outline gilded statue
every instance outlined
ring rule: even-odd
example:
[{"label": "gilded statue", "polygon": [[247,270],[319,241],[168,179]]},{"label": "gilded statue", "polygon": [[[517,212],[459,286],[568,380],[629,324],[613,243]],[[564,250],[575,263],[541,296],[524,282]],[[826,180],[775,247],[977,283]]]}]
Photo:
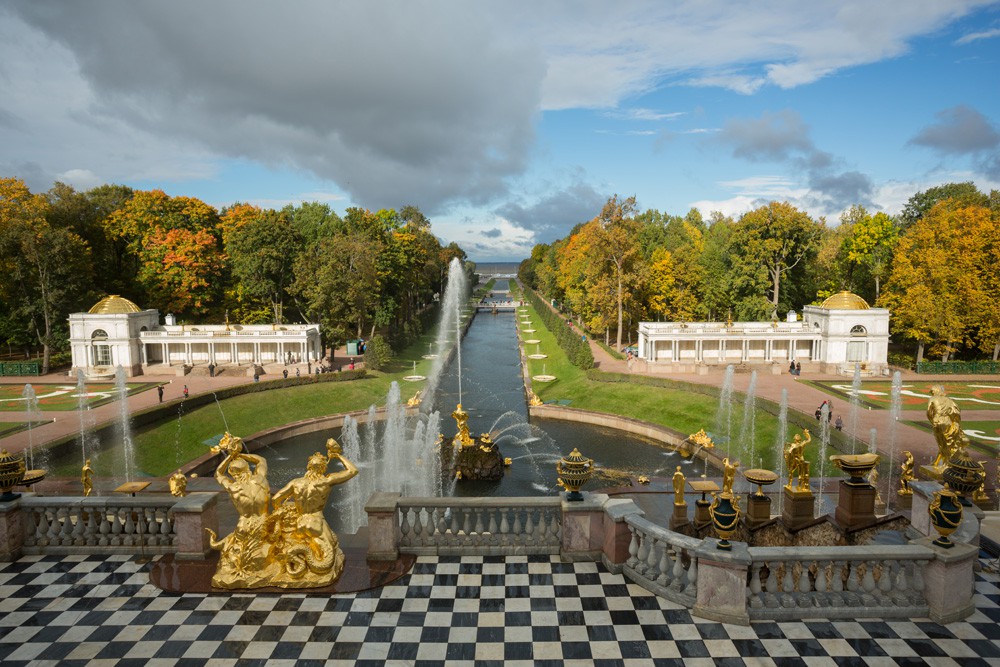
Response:
[{"label": "gilded statue", "polygon": [[[355,477],[358,473],[357,467],[343,455],[340,445],[332,438],[327,441],[327,455],[316,453],[309,458],[305,475],[290,482],[273,496],[274,513],[278,524],[275,530],[275,558],[283,564],[282,572],[271,580],[270,585],[289,588],[326,586],[336,580],[343,570],[344,558],[338,539],[329,526],[323,514],[331,488]],[[328,463],[337,460],[344,469],[327,474]]]},{"label": "gilded statue", "polygon": [[462,405],[459,403],[456,410],[451,414],[455,420],[458,428],[458,432],[453,441],[454,444],[464,447],[474,446],[474,442],[470,435],[468,424],[469,414],[462,409]]},{"label": "gilded statue", "polygon": [[529,406],[538,406],[543,405],[543,401],[533,392],[534,391],[529,389],[528,392],[529,398],[528,402]]},{"label": "gilded statue", "polygon": [[407,407],[415,407],[420,405],[422,401],[420,397],[422,392],[418,390],[413,397],[407,400]]},{"label": "gilded statue", "polygon": [[214,587],[231,589],[263,587],[268,585],[280,569],[271,552],[268,521],[270,497],[270,488],[267,478],[267,463],[262,457],[244,452],[244,445],[241,439],[226,433],[214,451],[226,453],[215,472],[216,481],[229,493],[232,502],[239,515],[236,527],[232,533],[222,540],[217,540],[214,532],[209,529],[211,547],[221,552],[217,570],[211,582]]},{"label": "gilded statue", "polygon": [[705,431],[704,429],[700,429],[699,431],[688,436],[688,440],[693,444],[699,446],[703,449],[709,449],[714,448],[714,443]]},{"label": "gilded statue", "polygon": [[727,457],[723,459],[723,474],[722,493],[727,493],[732,494],[732,489],[735,479],[736,471],[739,466],[739,462],[730,462],[730,459]]},{"label": "gilded statue", "polygon": [[875,501],[874,500],[876,506],[884,504],[878,486],[878,471],[877,467],[873,467],[869,472],[867,477],[867,481],[870,486],[875,489],[876,494]]},{"label": "gilded statue", "polygon": [[81,482],[83,489],[83,496],[88,497],[93,493],[93,476],[94,472],[91,466],[91,459],[86,459],[84,465],[81,470]]},{"label": "gilded statue", "polygon": [[[785,452],[785,465],[788,477],[786,488],[790,490],[805,491],[809,490],[809,463],[804,456],[804,449],[811,441],[811,435],[808,429],[803,429],[804,440],[798,433],[794,436],[792,441],[788,443]],[[796,477],[797,481],[793,482]]]},{"label": "gilded statue", "polygon": [[932,426],[939,453],[931,465],[937,468],[944,468],[950,459],[968,444],[968,440],[961,428],[961,410],[954,400],[946,395],[943,386],[937,385],[930,388],[931,397],[928,402],[927,417]]},{"label": "gilded statue", "polygon": [[[235,530],[221,541],[209,530],[211,547],[221,552],[212,586],[219,588],[234,589],[267,587],[310,588],[329,585],[341,575],[344,564],[344,555],[323,514],[331,488],[358,475],[358,470],[342,453],[340,446],[333,439],[327,440],[327,455],[316,453],[309,458],[304,476],[293,480],[271,497],[267,476],[267,462],[262,457],[246,452],[242,440],[227,433],[212,451],[225,454],[216,471],[216,480],[228,492],[239,517]],[[342,470],[327,474],[328,463],[335,460],[341,464]]]},{"label": "gilded statue", "polygon": [[177,472],[170,476],[168,482],[171,495],[175,497],[183,497],[187,495],[187,478],[181,470],[178,470]]},{"label": "gilded statue", "polygon": [[903,451],[904,460],[901,465],[900,482],[900,488],[897,493],[902,496],[912,495],[913,491],[910,487],[910,482],[915,479],[914,470],[915,461],[911,451]]},{"label": "gilded statue", "polygon": [[681,506],[686,504],[684,498],[686,479],[681,469],[681,466],[677,466],[676,471],[672,476],[674,495],[674,505]]}]

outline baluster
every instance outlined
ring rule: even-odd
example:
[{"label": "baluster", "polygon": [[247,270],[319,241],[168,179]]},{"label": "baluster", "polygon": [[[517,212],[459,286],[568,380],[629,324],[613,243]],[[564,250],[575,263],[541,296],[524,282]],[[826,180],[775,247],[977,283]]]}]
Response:
[{"label": "baluster", "polygon": [[401,546],[412,546],[411,532],[411,528],[409,520],[410,508],[401,507],[400,510],[401,515],[400,532],[400,542]]},{"label": "baluster", "polygon": [[847,590],[844,595],[847,606],[855,607],[861,605],[861,596],[862,590],[861,581],[862,575],[860,568],[862,564],[861,561],[846,561],[847,573]]},{"label": "baluster", "polygon": [[49,538],[48,533],[50,528],[48,520],[47,511],[44,507],[39,509],[38,514],[37,533],[39,537],[37,541],[41,546],[49,546]]},{"label": "baluster", "polygon": [[672,580],[671,587],[678,592],[681,591],[684,585],[684,578],[683,553],[680,547],[673,547],[673,561]]},{"label": "baluster", "polygon": [[489,511],[489,520],[488,524],[489,542],[493,545],[498,545],[500,542],[500,538],[498,534],[498,530],[497,513],[503,509],[497,508],[491,508]]},{"label": "baluster", "polygon": [[831,572],[829,581],[832,592],[828,598],[831,606],[844,606],[846,600],[844,590],[844,575],[845,561],[833,561],[831,564]]},{"label": "baluster", "polygon": [[475,513],[476,520],[475,525],[475,532],[478,536],[482,536],[485,530],[483,519],[483,508],[476,508]]},{"label": "baluster", "polygon": [[[671,583],[671,572],[674,570],[672,566],[673,562],[670,552],[670,545],[664,542],[660,542],[661,548],[661,555],[657,564],[658,575],[655,578],[656,583],[665,587]],[[654,579],[651,575],[649,579]]]},{"label": "baluster", "polygon": [[414,521],[411,530],[412,530],[414,545],[420,547],[425,546],[423,531],[423,520],[422,522],[423,511],[423,507],[417,507],[414,511]]},{"label": "baluster", "polygon": [[121,512],[121,507],[108,507],[111,516],[112,522],[110,537],[110,544],[113,546],[119,546],[123,544],[123,527],[120,514]]},{"label": "baluster", "polygon": [[512,543],[510,532],[510,524],[508,520],[508,516],[510,512],[510,509],[504,508],[501,513],[501,519],[499,528],[501,536],[502,543],[506,545]]},{"label": "baluster", "polygon": [[824,600],[827,596],[826,595],[829,589],[828,576],[828,572],[831,565],[829,562],[817,562],[817,570],[815,584],[815,590],[820,594],[819,598]]},{"label": "baluster", "polygon": [[794,590],[794,580],[793,571],[797,563],[792,561],[783,561],[782,566],[784,572],[781,581],[781,590],[782,588],[781,603],[783,607],[795,607],[795,598],[793,594]]},{"label": "baluster", "polygon": [[895,570],[894,585],[892,595],[894,603],[898,606],[908,606],[911,602],[910,596],[912,592],[908,572],[911,562],[905,561],[899,561]]},{"label": "baluster", "polygon": [[534,510],[530,510],[526,513],[525,530],[526,537],[525,544],[533,546],[541,541],[540,538],[544,534],[536,531],[542,521],[542,515],[540,511],[537,521],[536,519]]},{"label": "baluster", "polygon": [[892,587],[892,573],[894,566],[894,561],[881,561],[879,571],[879,578],[877,584],[877,596],[880,604],[885,605],[891,604],[892,596],[891,597]]},{"label": "baluster", "polygon": [[24,514],[25,519],[25,529],[24,546],[31,547],[35,546],[38,540],[37,533],[37,512],[32,509],[27,509]]},{"label": "baluster", "polygon": [[686,594],[696,598],[697,596],[697,583],[698,573],[697,558],[691,553],[689,553],[690,562],[687,571],[687,581],[683,591]]},{"label": "baluster", "polygon": [[659,544],[665,551],[667,547],[666,543],[660,542],[649,536],[650,546],[646,561],[647,567],[645,576],[648,579],[655,582],[659,573],[658,566],[657,545]]},{"label": "baluster", "polygon": [[450,525],[451,513],[450,508],[445,508],[438,511],[438,530],[441,536],[442,544],[449,544],[453,536]]},{"label": "baluster", "polygon": [[463,508],[462,511],[464,520],[462,532],[467,536],[471,533],[472,529],[471,514],[471,510],[468,508]]},{"label": "baluster", "polygon": [[766,593],[764,599],[766,606],[772,608],[779,606],[778,597],[779,588],[778,587],[778,563],[772,562],[767,562],[768,576],[766,583]]},{"label": "baluster", "polygon": [[629,557],[626,562],[626,566],[632,569],[635,569],[638,562],[638,556],[639,548],[637,532],[633,526],[629,525],[629,529],[631,536],[629,547]]},{"label": "baluster", "polygon": [[63,508],[59,511],[62,516],[61,521],[61,527],[59,533],[60,544],[64,546],[69,546],[73,544],[73,529],[74,527],[70,508]]},{"label": "baluster", "polygon": [[[138,515],[138,510],[134,510],[131,506],[125,509],[124,540],[124,544],[129,545],[138,545],[136,526]],[[136,516],[136,520],[132,518]]]},{"label": "baluster", "polygon": [[150,522],[147,514],[150,510],[145,507],[139,507],[136,513],[137,521],[137,527],[136,541],[141,544],[151,545],[154,544],[150,539]]},{"label": "baluster", "polygon": [[649,554],[650,546],[649,542],[650,538],[644,533],[639,532],[639,536],[640,542],[638,556],[638,562],[636,568],[636,572],[641,575],[645,575],[648,568],[647,561],[646,563]]},{"label": "baluster", "polygon": [[71,534],[73,545],[78,546],[86,545],[86,517],[89,513],[86,509],[80,508],[76,508],[77,512],[75,515],[76,520],[74,523]]},{"label": "baluster", "polygon": [[514,518],[512,530],[513,538],[516,543],[520,541],[523,535],[521,516],[523,510],[516,508],[513,511]]},{"label": "baluster", "polygon": [[[751,568],[751,575],[749,587],[748,598],[749,606],[753,608],[759,608],[763,606],[762,595],[762,582],[759,580],[762,572],[763,563],[757,562],[753,562]],[[692,560],[692,568],[694,563]]]},{"label": "baluster", "polygon": [[165,544],[173,544],[175,533],[174,518],[172,514],[165,509],[163,512],[163,520],[161,526],[161,534],[164,536]]},{"label": "baluster", "polygon": [[561,525],[561,510],[552,510],[550,513],[551,524],[550,525],[550,530],[552,537],[552,543],[555,545],[559,545],[561,541],[560,537]]},{"label": "baluster", "polygon": [[913,594],[911,595],[914,605],[922,605],[926,604],[926,599],[924,593],[924,584],[923,571],[929,561],[924,560],[914,561],[913,567],[912,586]]},{"label": "baluster", "polygon": [[86,510],[86,525],[84,535],[85,544],[88,546],[96,546],[99,542],[99,526],[97,522],[96,511],[93,507]]},{"label": "baluster", "polygon": [[798,605],[801,607],[809,607],[813,606],[813,601],[812,588],[810,578],[809,565],[804,561],[799,564],[800,569],[797,586],[798,590]]}]

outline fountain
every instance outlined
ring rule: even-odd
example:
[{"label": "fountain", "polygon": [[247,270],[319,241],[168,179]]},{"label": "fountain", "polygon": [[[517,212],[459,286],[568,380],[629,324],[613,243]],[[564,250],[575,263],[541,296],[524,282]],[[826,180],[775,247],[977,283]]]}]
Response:
[{"label": "fountain", "polygon": [[858,439],[857,435],[859,426],[860,407],[861,371],[860,364],[856,364],[855,369],[849,403],[849,411],[848,428],[850,437],[851,449],[851,453],[856,453],[856,446]]},{"label": "fountain", "polygon": [[[450,356],[446,351],[453,345],[456,353],[460,353],[463,302],[468,292],[468,280],[461,262],[458,258],[453,258],[449,265],[447,280],[441,300],[440,319],[438,328],[436,345],[439,353],[434,359],[425,390],[425,396],[433,396],[437,389],[444,367]],[[425,401],[423,405],[430,406],[433,401]]]},{"label": "fountain", "polygon": [[79,444],[83,463],[87,462],[88,456],[88,430],[92,430],[94,425],[94,420],[90,414],[90,410],[87,404],[87,393],[85,381],[85,375],[82,370],[78,370],[76,391],[77,401],[77,410],[79,426]]},{"label": "fountain", "polygon": [[546,383],[554,381],[556,378],[555,376],[547,374],[546,370],[546,366],[547,365],[543,364],[543,370],[542,374],[532,376],[532,380],[539,382]]},{"label": "fountain", "polygon": [[433,352],[433,343],[428,342],[428,353],[422,356],[422,358],[430,360],[436,359],[439,356]]},{"label": "fountain", "polygon": [[115,387],[119,400],[119,426],[123,445],[124,461],[124,471],[125,483],[131,483],[135,474],[134,450],[131,431],[131,419],[127,399],[128,395],[127,378],[126,372],[122,366],[118,366],[115,373]]},{"label": "fountain", "polygon": [[732,404],[733,384],[735,369],[734,365],[730,364],[726,368],[719,398],[719,403],[715,420],[715,432],[712,436],[716,443],[724,441],[726,445],[726,452],[727,456],[733,455],[730,448],[731,438]]},{"label": "fountain", "polygon": [[[781,398],[779,407],[778,426],[776,437],[775,450],[779,452],[783,451],[787,436],[788,391],[784,387],[781,392]],[[778,456],[778,465],[777,478],[781,478],[783,474],[784,460],[784,456]],[[779,496],[779,515],[783,508],[783,494]]]},{"label": "fountain", "polygon": [[[39,420],[41,416],[38,400],[35,391],[31,384],[25,384],[22,396],[25,402],[25,408],[27,415],[28,451],[28,455],[27,464],[29,469],[34,468],[35,464],[33,436],[32,430],[35,422]],[[45,466],[41,459],[45,451],[43,448],[41,457],[39,467],[44,468]]]},{"label": "fountain", "polygon": [[413,364],[413,370],[411,375],[404,376],[403,381],[414,382],[426,380],[426,376],[418,374],[416,367],[417,363],[414,359]]},{"label": "fountain", "polygon": [[744,406],[739,435],[740,461],[745,467],[752,467],[753,459],[755,453],[756,433],[755,415],[756,411],[755,403],[756,403],[755,395],[757,379],[757,373],[755,369],[751,374],[744,402]]},{"label": "fountain", "polygon": [[527,358],[532,359],[545,359],[548,355],[540,353],[540,346],[536,343],[536,350],[535,354],[531,354],[527,355]]},{"label": "fountain", "polygon": [[827,450],[830,440],[831,435],[829,414],[830,408],[828,402],[823,404],[821,410],[820,427],[819,486],[816,506],[818,515],[824,514],[823,505],[824,494],[826,479],[825,472],[827,457]]},{"label": "fountain", "polygon": [[[900,371],[894,371],[892,379],[890,398],[890,407],[886,431],[888,443],[889,456],[888,479],[888,487],[890,491],[894,488],[893,479],[897,444],[896,439],[897,427],[902,405],[902,380]],[[890,505],[892,499],[899,495],[890,493]]]}]

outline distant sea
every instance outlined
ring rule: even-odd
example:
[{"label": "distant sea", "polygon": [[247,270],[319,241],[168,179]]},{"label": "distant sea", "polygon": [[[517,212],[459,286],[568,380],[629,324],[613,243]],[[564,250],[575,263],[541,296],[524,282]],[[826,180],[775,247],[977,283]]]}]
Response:
[{"label": "distant sea", "polygon": [[516,274],[519,268],[520,262],[476,262],[476,272],[482,274]]}]

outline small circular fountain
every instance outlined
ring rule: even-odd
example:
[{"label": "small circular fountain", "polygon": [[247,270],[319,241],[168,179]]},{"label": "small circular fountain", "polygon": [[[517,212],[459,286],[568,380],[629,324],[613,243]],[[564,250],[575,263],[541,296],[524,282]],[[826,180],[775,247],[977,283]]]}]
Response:
[{"label": "small circular fountain", "polygon": [[522,341],[526,344],[536,344],[536,345],[540,343],[540,339],[530,339]]},{"label": "small circular fountain", "polygon": [[540,353],[539,347],[536,343],[536,350],[535,354],[531,354],[527,355],[527,358],[532,359],[545,359],[548,355]]},{"label": "small circular fountain", "polygon": [[412,382],[416,382],[426,380],[426,376],[421,375],[417,374],[416,367],[416,360],[413,363],[413,373],[402,378],[405,381]]}]

